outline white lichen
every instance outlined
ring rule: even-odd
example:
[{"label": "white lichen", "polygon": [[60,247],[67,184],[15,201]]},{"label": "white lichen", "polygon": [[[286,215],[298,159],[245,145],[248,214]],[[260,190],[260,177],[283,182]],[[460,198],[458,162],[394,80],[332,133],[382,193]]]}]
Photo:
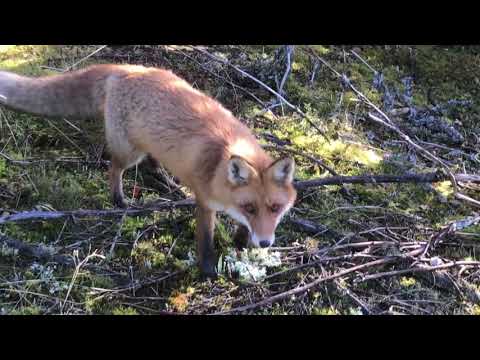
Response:
[{"label": "white lichen", "polygon": [[18,249],[13,248],[6,245],[7,244],[2,244],[2,245],[0,248],[0,256],[8,257],[12,256],[16,256],[18,253]]},{"label": "white lichen", "polygon": [[251,281],[258,281],[264,278],[267,274],[267,268],[276,267],[281,265],[280,252],[272,252],[267,249],[254,248],[256,249],[246,249],[237,253],[233,248],[226,254],[224,258],[220,257],[218,265],[218,269],[219,273],[229,275],[234,273],[238,274],[240,279]]},{"label": "white lichen", "polygon": [[50,294],[54,294],[68,289],[68,284],[63,282],[59,282],[55,277],[54,273],[55,269],[55,266],[47,266],[34,262],[30,267],[31,272],[36,275],[41,282],[46,286]]}]

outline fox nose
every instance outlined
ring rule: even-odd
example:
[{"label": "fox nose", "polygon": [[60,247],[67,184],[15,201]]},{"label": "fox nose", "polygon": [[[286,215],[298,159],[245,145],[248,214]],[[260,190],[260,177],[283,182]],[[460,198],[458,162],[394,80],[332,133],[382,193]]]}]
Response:
[{"label": "fox nose", "polygon": [[260,241],[259,245],[261,246],[259,247],[266,248],[270,246],[270,242],[267,240],[263,240],[261,241]]}]

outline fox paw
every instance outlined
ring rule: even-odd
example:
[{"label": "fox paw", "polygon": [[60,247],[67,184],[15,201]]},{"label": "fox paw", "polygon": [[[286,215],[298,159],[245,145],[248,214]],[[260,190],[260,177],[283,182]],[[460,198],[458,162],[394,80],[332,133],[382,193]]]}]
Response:
[{"label": "fox paw", "polygon": [[214,265],[208,264],[204,264],[200,266],[200,269],[201,277],[203,280],[210,279],[214,280],[218,278],[218,274]]},{"label": "fox paw", "polygon": [[128,207],[128,203],[122,196],[118,194],[114,194],[113,199],[113,203],[115,207],[124,209]]}]

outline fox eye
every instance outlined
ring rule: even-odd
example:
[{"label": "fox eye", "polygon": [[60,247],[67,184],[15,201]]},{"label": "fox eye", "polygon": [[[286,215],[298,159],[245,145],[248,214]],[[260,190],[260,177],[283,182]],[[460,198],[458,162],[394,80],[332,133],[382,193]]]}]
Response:
[{"label": "fox eye", "polygon": [[243,209],[249,214],[251,215],[255,215],[256,211],[256,209],[254,205],[252,204],[245,204],[247,205],[243,205]]},{"label": "fox eye", "polygon": [[270,211],[273,213],[278,213],[280,211],[281,207],[281,205],[279,204],[274,204],[270,206]]}]

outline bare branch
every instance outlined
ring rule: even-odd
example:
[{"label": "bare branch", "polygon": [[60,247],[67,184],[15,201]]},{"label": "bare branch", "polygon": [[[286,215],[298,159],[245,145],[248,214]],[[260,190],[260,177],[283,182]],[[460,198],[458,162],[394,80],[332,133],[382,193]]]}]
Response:
[{"label": "bare branch", "polygon": [[393,263],[405,257],[409,257],[417,255],[422,252],[423,249],[417,249],[406,254],[402,257],[387,257],[369,262],[346,269],[325,277],[321,277],[305,285],[274,295],[256,303],[245,305],[225,311],[214,314],[216,315],[220,315],[245,311],[250,310],[283,300],[297,294],[304,293],[313,288],[326,281],[333,280],[357,271]]},{"label": "bare branch", "polygon": [[108,46],[109,45],[103,45],[88,55],[79,60],[73,64],[62,71],[63,72],[67,72],[71,70],[82,62],[86,60],[99,52]]},{"label": "bare branch", "polygon": [[59,211],[26,211],[0,217],[0,225],[9,222],[14,222],[28,220],[43,220],[56,219],[68,217],[80,218],[87,217],[121,216],[125,214],[129,216],[138,215],[142,215],[150,213],[154,211],[169,210],[186,207],[189,208],[195,205],[194,201],[191,199],[184,199],[186,200],[162,202],[157,204],[155,202],[142,208],[117,209],[103,210],[81,210]]},{"label": "bare branch", "polygon": [[45,246],[30,244],[14,239],[4,235],[0,235],[0,249],[4,248],[9,249],[13,249],[17,250],[19,255],[23,256],[32,257],[39,260],[46,261],[50,261],[64,265],[70,266],[74,265],[74,259],[68,256],[55,254],[53,249]]},{"label": "bare branch", "polygon": [[[153,202],[143,207],[126,209],[92,210],[41,211],[36,210],[30,211],[19,212],[9,215],[0,216],[0,225],[9,222],[14,222],[28,220],[45,220],[69,217],[79,218],[88,217],[123,216],[125,213],[127,216],[144,215],[155,211],[170,210],[177,208],[190,208],[196,205],[193,199],[179,200],[181,201]],[[323,178],[295,182],[294,186],[299,190],[320,186],[349,184],[366,184],[370,183],[374,184],[387,183],[428,183],[442,181],[448,179],[440,173],[427,173],[425,174],[412,174],[397,176],[393,175],[351,176],[334,176]],[[480,183],[480,176],[476,175],[462,174],[455,174],[455,180],[462,182],[471,182]]]},{"label": "bare branch", "polygon": [[291,70],[291,58],[294,52],[295,46],[293,45],[286,45],[286,57],[287,61],[286,68],[284,75],[278,89],[278,92],[283,95],[284,93],[283,89],[287,79],[290,74]]},{"label": "bare branch", "polygon": [[376,111],[383,119],[371,113],[368,114],[371,119],[380,124],[381,124],[394,131],[403,139],[427,158],[443,167],[449,176],[454,188],[454,193],[458,192],[456,180],[447,164],[433,154],[410,139],[410,137],[402,132],[394,122],[377,106],[353,85],[350,80],[346,76],[339,73],[329,64],[314,52],[310,51],[316,58],[327,66],[336,76],[340,78],[343,84],[347,86],[365,103]]},{"label": "bare branch", "polygon": [[101,165],[108,166],[110,163],[110,161],[104,160],[95,161],[91,160],[84,160],[80,158],[69,158],[47,159],[39,159],[31,158],[19,160],[13,159],[9,156],[1,152],[0,151],[0,156],[4,158],[7,162],[13,165],[22,166],[28,166],[37,164],[52,163],[69,163],[74,164],[97,165]]},{"label": "bare branch", "polygon": [[[390,183],[431,183],[448,180],[448,177],[438,172],[433,173],[398,175],[376,175],[368,176],[370,175],[358,176],[335,176],[295,182],[295,187],[298,189],[303,189],[320,186],[327,185],[354,184],[366,184],[373,183],[371,184]],[[459,174],[455,174],[454,177],[458,182],[469,182],[480,183],[480,175]]]},{"label": "bare branch", "polygon": [[480,261],[454,261],[448,263],[435,266],[424,266],[386,272],[382,272],[369,275],[365,275],[361,280],[362,282],[370,280],[401,275],[422,272],[432,272],[440,270],[444,270],[449,268],[467,266],[476,268],[480,268]]}]

